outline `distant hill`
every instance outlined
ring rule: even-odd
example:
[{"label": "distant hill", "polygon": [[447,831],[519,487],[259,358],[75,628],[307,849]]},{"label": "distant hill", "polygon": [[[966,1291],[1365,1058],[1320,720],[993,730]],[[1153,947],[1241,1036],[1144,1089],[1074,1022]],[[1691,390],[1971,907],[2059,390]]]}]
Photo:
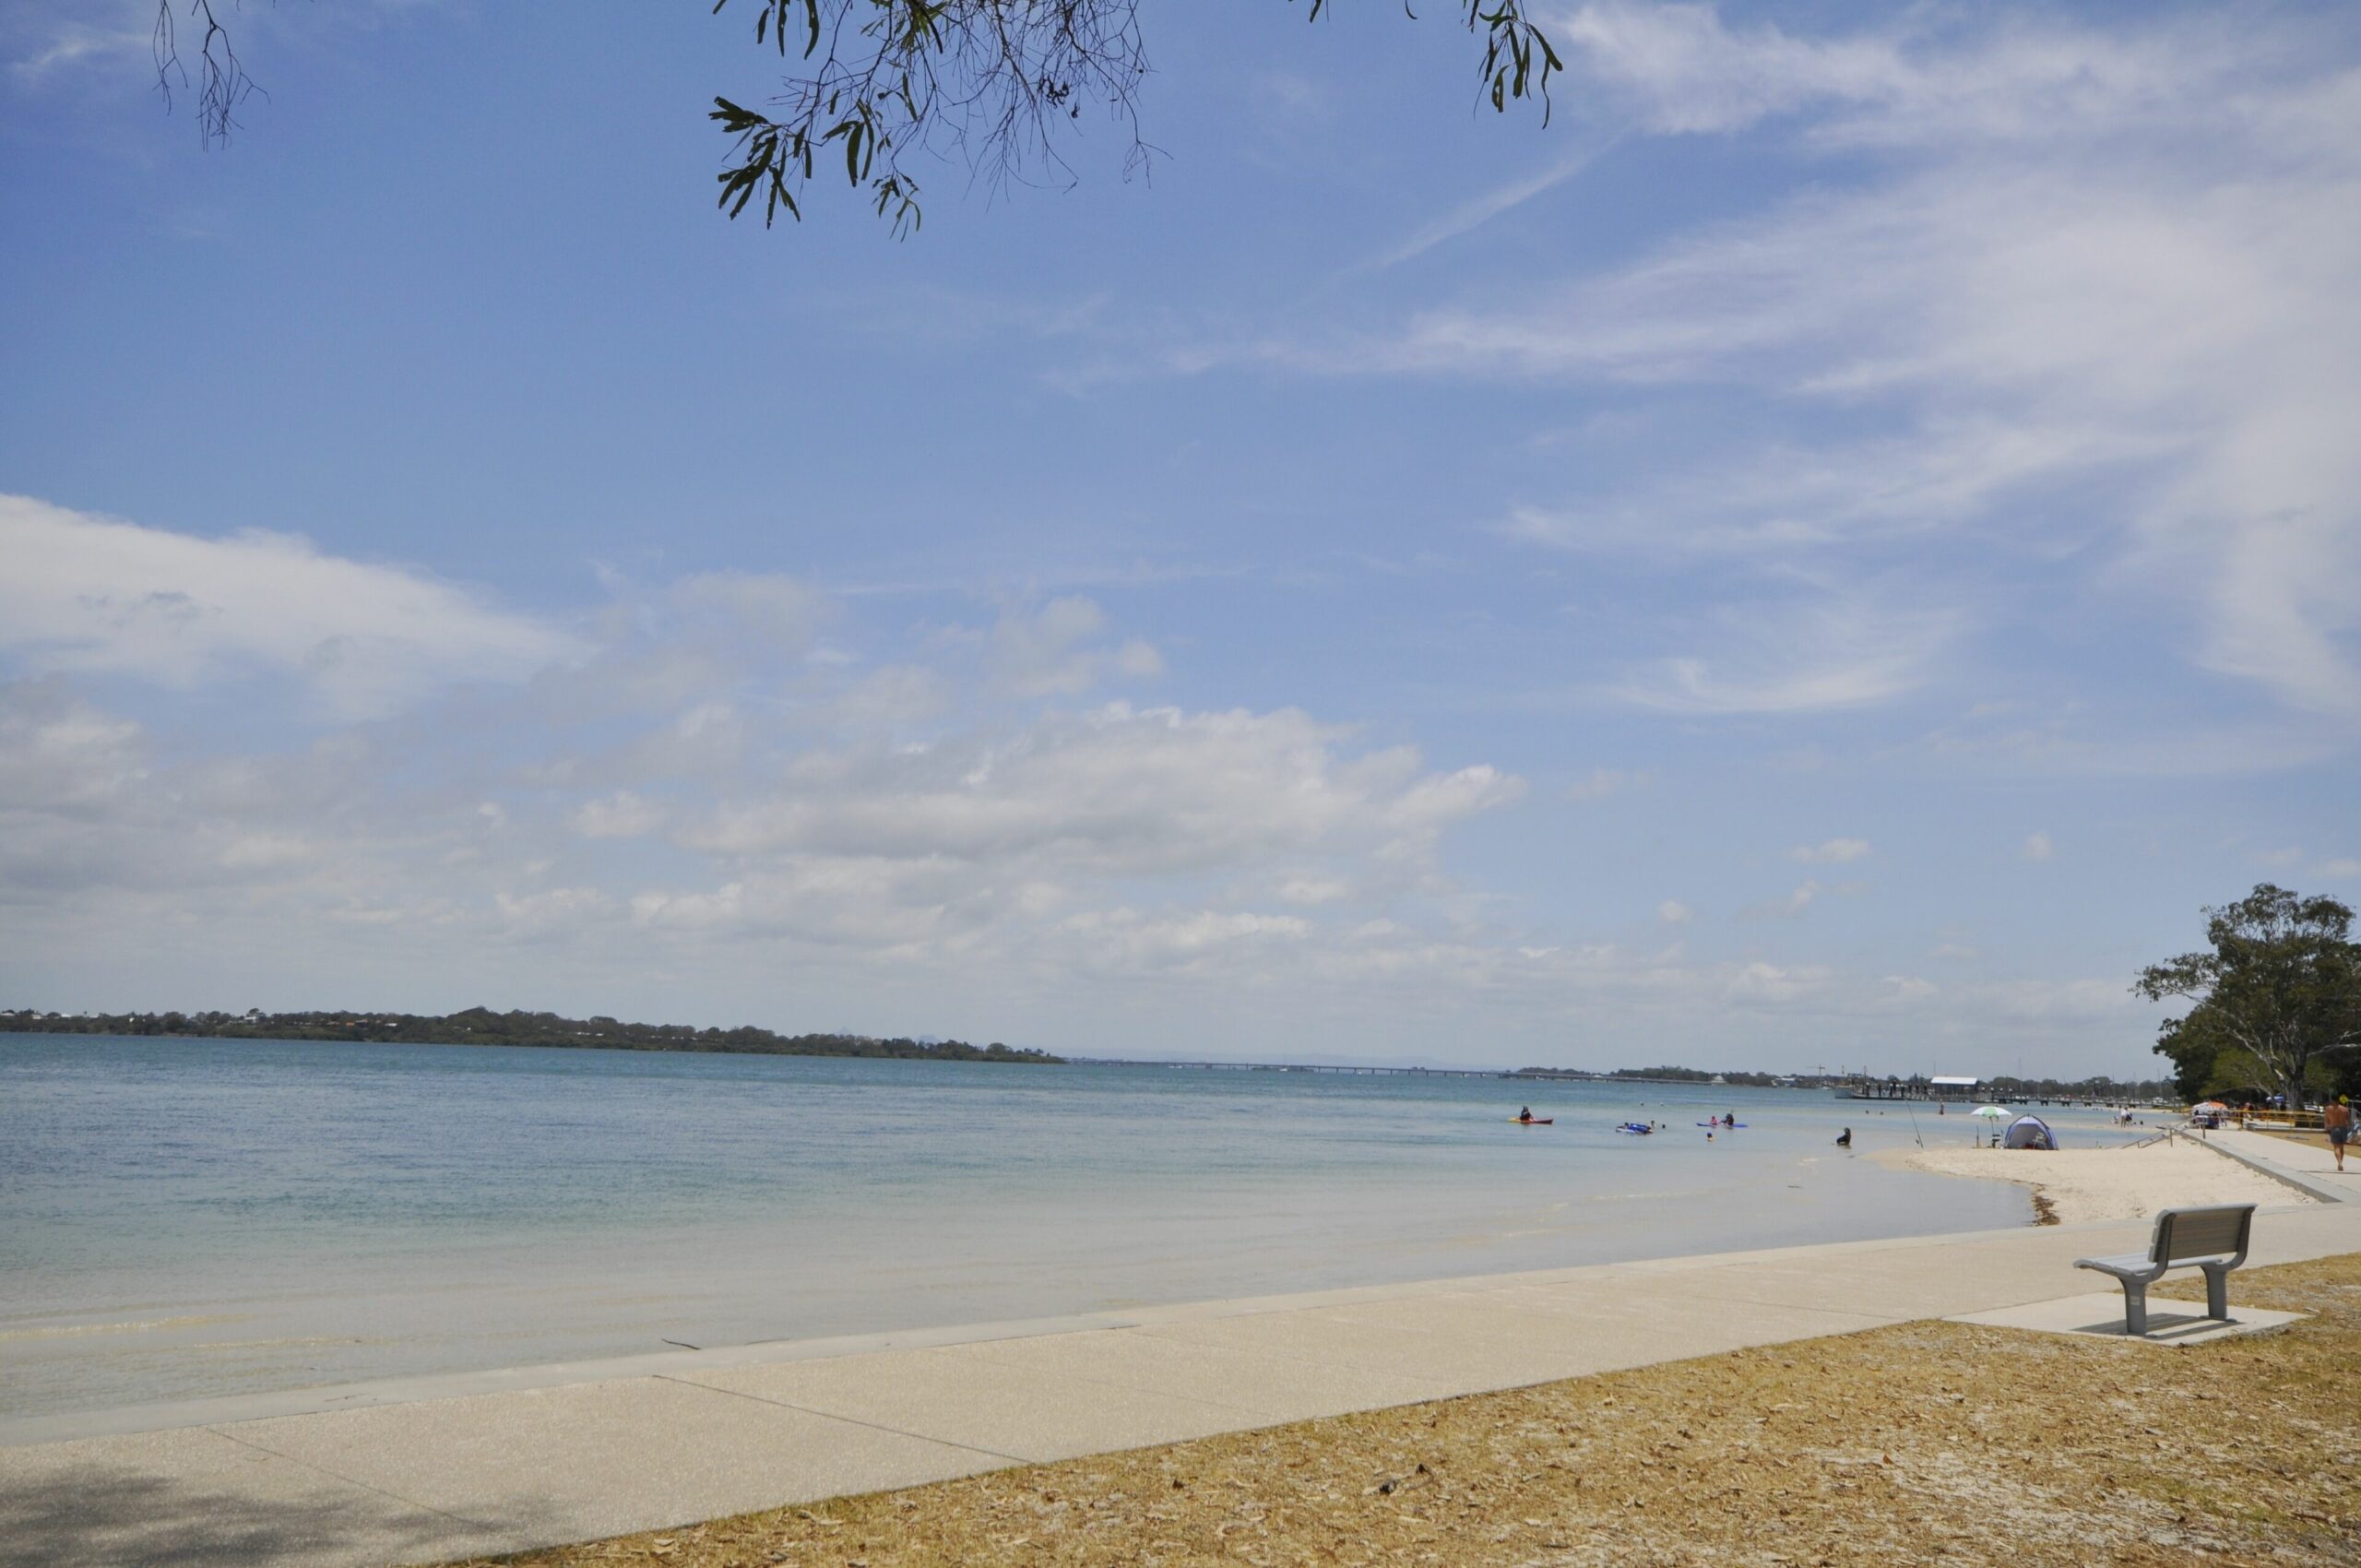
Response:
[{"label": "distant hill", "polygon": [[1060,1063],[1063,1059],[1033,1049],[1013,1049],[997,1042],[980,1047],[961,1041],[823,1033],[785,1036],[750,1026],[729,1029],[629,1023],[604,1016],[575,1020],[551,1013],[516,1010],[499,1014],[480,1006],[442,1016],[335,1010],[280,1013],[165,1012],[113,1015],[62,1015],[26,1009],[0,1012],[0,1032],[192,1037],[617,1049],[892,1059]]}]

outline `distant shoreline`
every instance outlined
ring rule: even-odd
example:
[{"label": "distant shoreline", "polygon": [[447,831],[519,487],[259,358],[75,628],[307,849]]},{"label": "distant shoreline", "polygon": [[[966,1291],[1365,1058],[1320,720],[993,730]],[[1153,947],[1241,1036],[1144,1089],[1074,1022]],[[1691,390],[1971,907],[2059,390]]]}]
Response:
[{"label": "distant shoreline", "polygon": [[979,1047],[961,1040],[925,1040],[833,1033],[784,1036],[751,1027],[698,1029],[693,1026],[630,1024],[601,1016],[582,1020],[518,1010],[502,1014],[478,1007],[445,1016],[328,1011],[279,1014],[167,1013],[67,1016],[0,1011],[0,1033],[151,1039],[186,1039],[592,1049],[723,1054],[1059,1064],[1065,1059],[1036,1050],[1014,1049],[999,1042]]}]

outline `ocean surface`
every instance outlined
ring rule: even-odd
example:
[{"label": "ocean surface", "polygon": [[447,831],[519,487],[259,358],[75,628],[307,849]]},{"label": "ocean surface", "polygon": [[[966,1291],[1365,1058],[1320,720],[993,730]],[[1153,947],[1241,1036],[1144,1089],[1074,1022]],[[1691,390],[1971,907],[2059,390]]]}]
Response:
[{"label": "ocean surface", "polygon": [[[1886,1170],[1865,1155],[1914,1139],[1968,1141],[1973,1119],[1839,1101],[1821,1092],[1105,1066],[1022,1066],[592,1051],[0,1035],[0,1419],[696,1347],[1028,1318],[1141,1305],[1762,1246],[2011,1226],[2031,1219],[2023,1188]],[[2097,1114],[2051,1115],[2067,1143],[2117,1142]],[[1750,1125],[1709,1139],[1696,1122],[1726,1111]],[[1657,1136],[1618,1135],[1625,1119],[1667,1123]],[[1554,1127],[1511,1125],[1525,1102]]]}]

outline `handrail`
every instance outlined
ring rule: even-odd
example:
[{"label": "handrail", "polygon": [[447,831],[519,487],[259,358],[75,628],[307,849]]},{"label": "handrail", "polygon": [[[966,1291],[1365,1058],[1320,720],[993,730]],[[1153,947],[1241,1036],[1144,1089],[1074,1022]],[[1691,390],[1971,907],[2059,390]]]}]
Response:
[{"label": "handrail", "polygon": [[2317,1110],[2290,1111],[2273,1108],[2257,1108],[2252,1110],[2234,1112],[2245,1126],[2282,1127],[2291,1130],[2320,1130],[2324,1124],[2324,1112]]}]

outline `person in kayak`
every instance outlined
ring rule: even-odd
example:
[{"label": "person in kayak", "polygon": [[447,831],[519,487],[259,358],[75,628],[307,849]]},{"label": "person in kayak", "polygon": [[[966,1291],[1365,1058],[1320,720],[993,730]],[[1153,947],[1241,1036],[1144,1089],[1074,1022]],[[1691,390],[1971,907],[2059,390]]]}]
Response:
[{"label": "person in kayak", "polygon": [[1535,1120],[1529,1107],[1522,1108],[1516,1119],[1522,1123],[1528,1123]]}]

